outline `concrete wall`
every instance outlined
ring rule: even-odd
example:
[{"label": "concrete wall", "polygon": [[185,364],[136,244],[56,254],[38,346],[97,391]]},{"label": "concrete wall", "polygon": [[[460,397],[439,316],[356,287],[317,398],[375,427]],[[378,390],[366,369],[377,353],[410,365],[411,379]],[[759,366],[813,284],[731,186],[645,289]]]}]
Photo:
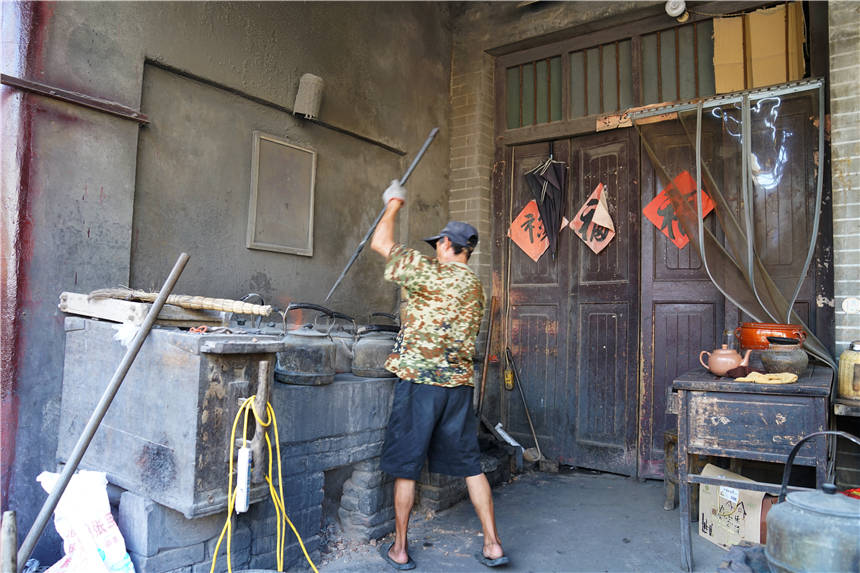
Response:
[{"label": "concrete wall", "polygon": [[831,146],[834,250],[834,288],[836,311],[836,353],[841,353],[852,340],[860,340],[860,313],[848,314],[842,307],[847,298],[860,299],[860,194],[860,86],[860,3],[848,1],[829,2]]},{"label": "concrete wall", "polygon": [[[175,292],[236,298],[253,289],[277,305],[294,299],[320,302],[382,205],[379,196],[389,180],[401,174],[433,126],[444,128],[409,182],[413,200],[400,229],[409,244],[439,229],[447,217],[447,98],[451,36],[447,6],[440,3],[2,3],[4,72],[140,108],[154,119],[150,127],[6,87],[2,87],[3,139],[3,437],[4,473],[3,507],[19,511],[19,531],[26,532],[44,496],[33,479],[43,469],[54,469],[63,349],[62,318],[56,307],[60,291],[83,291],[126,283],[143,288],[159,287],[182,248],[192,256]],[[142,97],[146,89],[162,87],[149,81],[147,58],[291,109],[300,76],[309,71],[327,80],[319,119],[408,152],[405,158],[365,142],[302,122],[283,113],[267,116],[265,129],[318,151],[314,253],[312,258],[244,249],[249,181],[242,180],[250,165],[250,135],[215,123],[205,139],[185,157],[141,162],[141,148],[158,149],[159,137],[177,139],[184,126],[171,122],[178,112],[188,125],[208,121],[190,101],[159,101]],[[332,300],[332,307],[351,314],[395,309],[397,288],[381,282],[382,261],[367,250]],[[191,192],[194,200],[159,217],[144,213],[150,205],[172,205],[178,194]],[[48,537],[37,550],[36,557],[56,557],[57,539]],[[198,176],[214,172],[231,179],[204,189]],[[229,117],[229,106],[245,100],[236,95],[220,108]],[[139,204],[142,183],[146,185],[146,205]],[[209,87],[212,99],[224,96],[221,90]]]}]

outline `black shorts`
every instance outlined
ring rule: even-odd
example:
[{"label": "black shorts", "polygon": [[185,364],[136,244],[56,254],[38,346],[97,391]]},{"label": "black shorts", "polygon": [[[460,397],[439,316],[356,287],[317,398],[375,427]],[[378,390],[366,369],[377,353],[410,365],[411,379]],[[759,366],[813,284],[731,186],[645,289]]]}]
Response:
[{"label": "black shorts", "polygon": [[425,384],[414,383],[408,380],[398,380],[395,386],[393,405],[387,428],[381,463],[382,470],[395,477],[418,480],[426,457],[431,472],[455,476],[467,477],[482,474],[477,434],[477,419],[472,408],[473,386],[463,386],[449,388]]}]

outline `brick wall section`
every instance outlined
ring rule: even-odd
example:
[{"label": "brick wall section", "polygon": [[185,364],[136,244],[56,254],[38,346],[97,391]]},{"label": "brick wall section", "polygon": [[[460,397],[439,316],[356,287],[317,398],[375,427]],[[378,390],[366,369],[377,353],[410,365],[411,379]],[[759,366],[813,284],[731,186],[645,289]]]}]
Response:
[{"label": "brick wall section", "polygon": [[480,277],[489,297],[490,292],[492,261],[491,236],[491,174],[493,155],[493,113],[494,105],[493,82],[493,62],[491,56],[455,41],[453,47],[451,84],[450,88],[451,110],[449,130],[451,135],[450,160],[450,176],[451,184],[449,202],[450,219],[466,221],[476,227],[480,236],[479,244],[470,261],[470,266]]},{"label": "brick wall section", "polygon": [[833,213],[836,322],[836,350],[839,354],[851,340],[860,340],[860,314],[847,315],[840,306],[846,297],[860,297],[860,118],[860,33],[860,3],[852,1],[834,1],[829,6],[830,89]]}]

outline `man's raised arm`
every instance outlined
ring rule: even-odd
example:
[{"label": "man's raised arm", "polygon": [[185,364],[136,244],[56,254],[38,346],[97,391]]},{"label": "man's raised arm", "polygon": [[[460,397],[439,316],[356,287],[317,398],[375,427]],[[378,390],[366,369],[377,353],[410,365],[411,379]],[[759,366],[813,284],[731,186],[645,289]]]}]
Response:
[{"label": "man's raised arm", "polygon": [[383,194],[383,200],[386,206],[384,213],[375,230],[371,240],[371,249],[387,258],[394,244],[394,227],[397,213],[405,202],[406,194],[406,189],[400,185],[395,179]]}]

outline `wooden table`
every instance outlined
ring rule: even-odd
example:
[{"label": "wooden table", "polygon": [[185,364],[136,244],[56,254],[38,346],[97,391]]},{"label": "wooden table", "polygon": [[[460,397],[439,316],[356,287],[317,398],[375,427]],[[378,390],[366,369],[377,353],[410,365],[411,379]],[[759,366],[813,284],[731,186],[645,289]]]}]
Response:
[{"label": "wooden table", "polygon": [[[673,381],[673,388],[678,394],[678,459],[682,556],[681,566],[684,570],[691,571],[693,566],[689,515],[690,487],[692,483],[721,485],[776,494],[779,490],[779,484],[740,481],[688,473],[688,454],[695,454],[781,463],[785,463],[792,448],[802,437],[813,432],[826,430],[833,371],[827,366],[811,365],[795,384],[773,385],[737,382],[730,378],[718,377],[703,369],[696,369],[682,375]],[[819,486],[825,481],[827,462],[827,442],[822,439],[809,441],[799,451],[794,464],[816,467],[816,480]]]}]

